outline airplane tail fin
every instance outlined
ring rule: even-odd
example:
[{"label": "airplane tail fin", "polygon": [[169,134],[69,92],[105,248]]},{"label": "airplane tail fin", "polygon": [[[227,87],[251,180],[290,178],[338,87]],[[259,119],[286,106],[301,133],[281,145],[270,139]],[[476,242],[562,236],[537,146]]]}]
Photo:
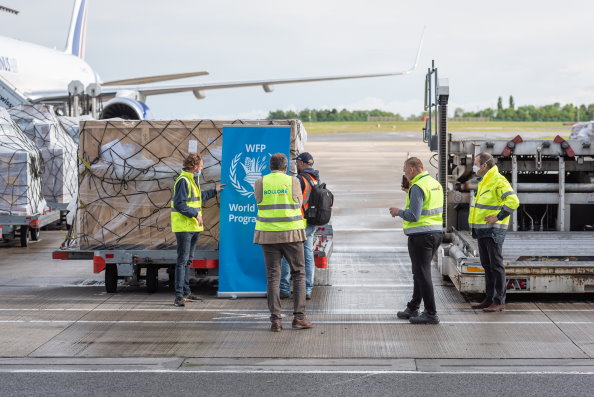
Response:
[{"label": "airplane tail fin", "polygon": [[87,6],[88,0],[75,0],[65,51],[67,53],[84,59],[86,31]]}]

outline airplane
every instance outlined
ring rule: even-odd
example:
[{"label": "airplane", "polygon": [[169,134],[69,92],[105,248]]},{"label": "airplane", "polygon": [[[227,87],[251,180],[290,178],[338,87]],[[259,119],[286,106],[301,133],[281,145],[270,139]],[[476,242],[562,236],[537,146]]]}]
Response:
[{"label": "airplane", "polygon": [[[406,75],[410,73],[417,67],[422,47],[425,28],[423,31],[413,66],[405,71],[383,73],[261,80],[212,83],[193,83],[164,85],[154,84],[192,77],[208,75],[206,71],[140,77],[103,82],[96,71],[84,60],[88,0],[75,0],[66,46],[63,52],[35,44],[0,36],[0,106],[9,107],[21,104],[42,103],[63,105],[70,100],[68,86],[73,81],[78,80],[87,91],[100,100],[106,100],[99,116],[100,119],[117,117],[136,120],[151,119],[153,114],[145,103],[147,96],[191,91],[197,99],[204,99],[208,90],[261,86],[266,93],[272,92],[275,85],[324,81]],[[4,6],[0,10],[7,11]]]}]

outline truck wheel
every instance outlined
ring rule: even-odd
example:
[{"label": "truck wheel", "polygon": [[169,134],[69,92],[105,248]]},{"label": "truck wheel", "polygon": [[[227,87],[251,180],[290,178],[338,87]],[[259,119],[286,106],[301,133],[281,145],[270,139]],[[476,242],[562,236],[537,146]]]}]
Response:
[{"label": "truck wheel", "polygon": [[105,273],[105,286],[106,292],[111,293],[115,293],[117,289],[117,283],[118,279],[117,272],[117,265],[112,263],[108,263],[110,264],[106,264]]},{"label": "truck wheel", "polygon": [[40,233],[40,229],[35,228],[31,228],[30,231],[31,242],[32,241],[38,241],[39,239]]},{"label": "truck wheel", "polygon": [[157,292],[158,288],[158,267],[154,266],[149,266],[147,267],[146,276],[146,284],[147,292],[149,293],[153,293]]},{"label": "truck wheel", "polygon": [[28,235],[29,227],[28,225],[24,225],[20,227],[20,241],[21,247],[27,247],[28,245]]}]

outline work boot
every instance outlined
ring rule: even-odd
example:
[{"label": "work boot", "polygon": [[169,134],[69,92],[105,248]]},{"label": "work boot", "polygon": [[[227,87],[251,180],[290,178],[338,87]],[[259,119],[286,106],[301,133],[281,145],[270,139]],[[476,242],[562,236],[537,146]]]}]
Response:
[{"label": "work boot", "polygon": [[415,317],[411,317],[409,320],[411,324],[438,324],[440,320],[437,314],[432,315],[427,313],[426,311],[423,311],[420,315]]},{"label": "work boot", "polygon": [[191,293],[189,294],[184,296],[185,303],[186,302],[198,301],[203,300],[203,298],[192,294]]},{"label": "work boot", "polygon": [[306,300],[311,300],[311,293],[307,293],[309,294],[306,294]]},{"label": "work boot", "polygon": [[184,307],[185,305],[185,301],[183,297],[176,297],[174,301],[174,306],[180,307]]},{"label": "work boot", "polygon": [[281,332],[283,328],[282,325],[281,320],[274,320],[276,321],[272,321],[271,327],[271,331],[274,332]]},{"label": "work boot", "polygon": [[305,318],[301,319],[294,318],[292,324],[292,328],[297,329],[306,329],[315,327],[315,324],[311,322],[306,318],[304,317]]},{"label": "work boot", "polygon": [[290,292],[281,291],[280,294],[280,298],[283,299],[287,299],[291,297],[291,296]]},{"label": "work boot", "polygon": [[503,305],[491,304],[491,305],[483,309],[484,312],[500,312],[505,310],[505,305]]},{"label": "work boot", "polygon": [[407,307],[404,311],[398,311],[397,313],[397,317],[401,319],[410,319],[410,318],[419,316],[419,311],[417,310],[412,310]]},{"label": "work boot", "polygon": [[483,309],[488,307],[492,305],[492,302],[485,300],[484,300],[478,304],[472,305],[471,308],[474,309]]}]

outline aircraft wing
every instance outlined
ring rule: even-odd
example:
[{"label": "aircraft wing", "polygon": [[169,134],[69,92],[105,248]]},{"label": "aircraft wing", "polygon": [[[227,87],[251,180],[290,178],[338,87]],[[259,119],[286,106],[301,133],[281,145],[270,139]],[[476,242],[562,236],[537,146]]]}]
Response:
[{"label": "aircraft wing", "polygon": [[[424,29],[413,65],[408,69],[403,71],[379,73],[312,77],[279,79],[273,79],[246,81],[209,83],[191,83],[171,85],[130,84],[120,85],[113,85],[117,82],[110,82],[109,85],[101,87],[101,92],[100,97],[104,99],[114,98],[119,91],[138,91],[142,96],[147,96],[176,93],[181,92],[192,92],[199,100],[205,97],[204,92],[209,90],[260,86],[267,92],[272,92],[275,85],[276,85],[326,81],[354,79],[406,75],[410,73],[417,67],[421,52],[424,36]],[[63,92],[59,93],[49,92],[40,92],[30,96],[34,102],[47,102],[67,99],[68,95]],[[127,81],[132,81],[136,80],[141,81],[141,79],[131,79]]]}]

